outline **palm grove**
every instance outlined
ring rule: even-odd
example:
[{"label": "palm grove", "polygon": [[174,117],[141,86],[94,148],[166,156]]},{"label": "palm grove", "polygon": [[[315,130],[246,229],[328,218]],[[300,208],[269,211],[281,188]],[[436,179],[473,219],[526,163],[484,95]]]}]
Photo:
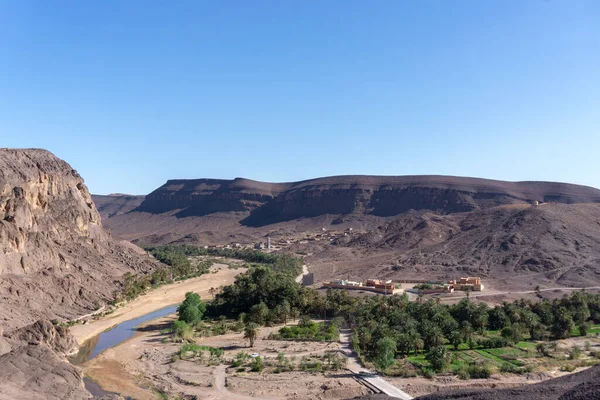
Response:
[{"label": "palm grove", "polygon": [[270,326],[303,316],[331,319],[343,319],[353,331],[352,339],[354,349],[361,358],[375,363],[383,372],[394,364],[397,358],[424,353],[432,370],[438,372],[446,369],[450,361],[450,348],[499,348],[525,340],[538,341],[567,338],[573,335],[585,335],[591,325],[600,323],[600,295],[580,292],[551,301],[545,300],[535,301],[521,300],[492,307],[482,303],[476,304],[467,298],[454,305],[441,304],[434,300],[410,302],[406,295],[398,296],[350,297],[346,291],[328,291],[324,297],[313,289],[301,286],[294,279],[302,263],[301,259],[286,255],[283,262],[275,261],[282,256],[271,255],[270,263],[251,265],[247,272],[238,276],[233,284],[223,288],[210,304],[204,305],[198,296],[190,293],[179,308],[179,330],[189,332],[204,317],[237,319],[251,345],[257,337],[259,326]]}]

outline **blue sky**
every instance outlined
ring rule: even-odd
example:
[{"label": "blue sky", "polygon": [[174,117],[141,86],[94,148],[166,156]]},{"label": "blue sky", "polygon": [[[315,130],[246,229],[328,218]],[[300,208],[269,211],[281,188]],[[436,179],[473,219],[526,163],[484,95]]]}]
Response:
[{"label": "blue sky", "polygon": [[347,174],[444,174],[511,180],[541,180],[564,181],[600,187],[600,3],[596,0],[443,0],[213,1],[53,1],[0,0],[0,147],[44,147],[64,159],[80,172],[93,193],[147,193],[171,178],[247,178],[270,181],[291,181],[321,176]]}]

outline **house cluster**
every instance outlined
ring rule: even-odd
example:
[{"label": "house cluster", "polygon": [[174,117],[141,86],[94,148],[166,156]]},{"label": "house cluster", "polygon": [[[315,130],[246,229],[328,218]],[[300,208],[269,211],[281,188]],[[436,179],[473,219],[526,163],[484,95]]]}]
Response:
[{"label": "house cluster", "polygon": [[469,291],[480,291],[484,290],[484,286],[481,282],[481,279],[478,277],[467,277],[465,278],[461,278],[458,280],[454,280],[448,281],[448,285],[453,286],[454,290]]},{"label": "house cluster", "polygon": [[339,279],[335,280],[323,282],[322,287],[325,288],[330,288],[352,290],[361,290],[374,292],[382,294],[399,294],[403,292],[403,289],[397,284],[390,280],[368,279],[363,282],[352,281],[348,280]]},{"label": "house cluster", "polygon": [[465,278],[461,278],[457,280],[451,280],[445,283],[433,282],[423,282],[415,286],[408,291],[420,294],[437,294],[452,293],[455,291],[481,291],[485,288],[479,277],[467,277]]}]

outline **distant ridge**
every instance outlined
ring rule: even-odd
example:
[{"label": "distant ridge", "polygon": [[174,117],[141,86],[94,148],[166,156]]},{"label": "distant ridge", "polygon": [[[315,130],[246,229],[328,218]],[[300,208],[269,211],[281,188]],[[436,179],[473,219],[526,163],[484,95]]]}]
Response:
[{"label": "distant ridge", "polygon": [[381,176],[349,175],[327,177],[287,183],[270,183],[241,178],[231,180],[215,179],[172,179],[145,197],[138,207],[130,211],[161,213],[178,210],[178,217],[201,216],[219,212],[241,212],[250,213],[241,223],[250,226],[261,226],[273,223],[326,214],[365,214],[377,216],[393,216],[412,210],[429,210],[442,213],[465,212],[503,205],[539,202],[566,203],[600,203],[600,189],[567,183],[530,181],[522,182],[510,182],[477,178],[432,175],[414,176]]}]

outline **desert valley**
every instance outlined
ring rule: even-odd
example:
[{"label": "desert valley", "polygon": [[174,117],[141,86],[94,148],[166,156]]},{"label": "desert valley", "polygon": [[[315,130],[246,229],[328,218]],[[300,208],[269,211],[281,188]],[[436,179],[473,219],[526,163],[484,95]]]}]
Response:
[{"label": "desert valley", "polygon": [[[246,180],[171,180],[148,195],[90,195],[81,177],[70,165],[44,150],[0,150],[0,399],[162,398],[167,399],[328,399],[398,397],[486,399],[491,398],[584,398],[597,391],[600,338],[600,190],[585,186],[546,182],[510,182],[443,176],[341,176],[278,184]],[[476,276],[481,287],[455,281]],[[370,290],[368,285],[383,285],[384,291]],[[321,288],[325,281],[337,289]]]}]

